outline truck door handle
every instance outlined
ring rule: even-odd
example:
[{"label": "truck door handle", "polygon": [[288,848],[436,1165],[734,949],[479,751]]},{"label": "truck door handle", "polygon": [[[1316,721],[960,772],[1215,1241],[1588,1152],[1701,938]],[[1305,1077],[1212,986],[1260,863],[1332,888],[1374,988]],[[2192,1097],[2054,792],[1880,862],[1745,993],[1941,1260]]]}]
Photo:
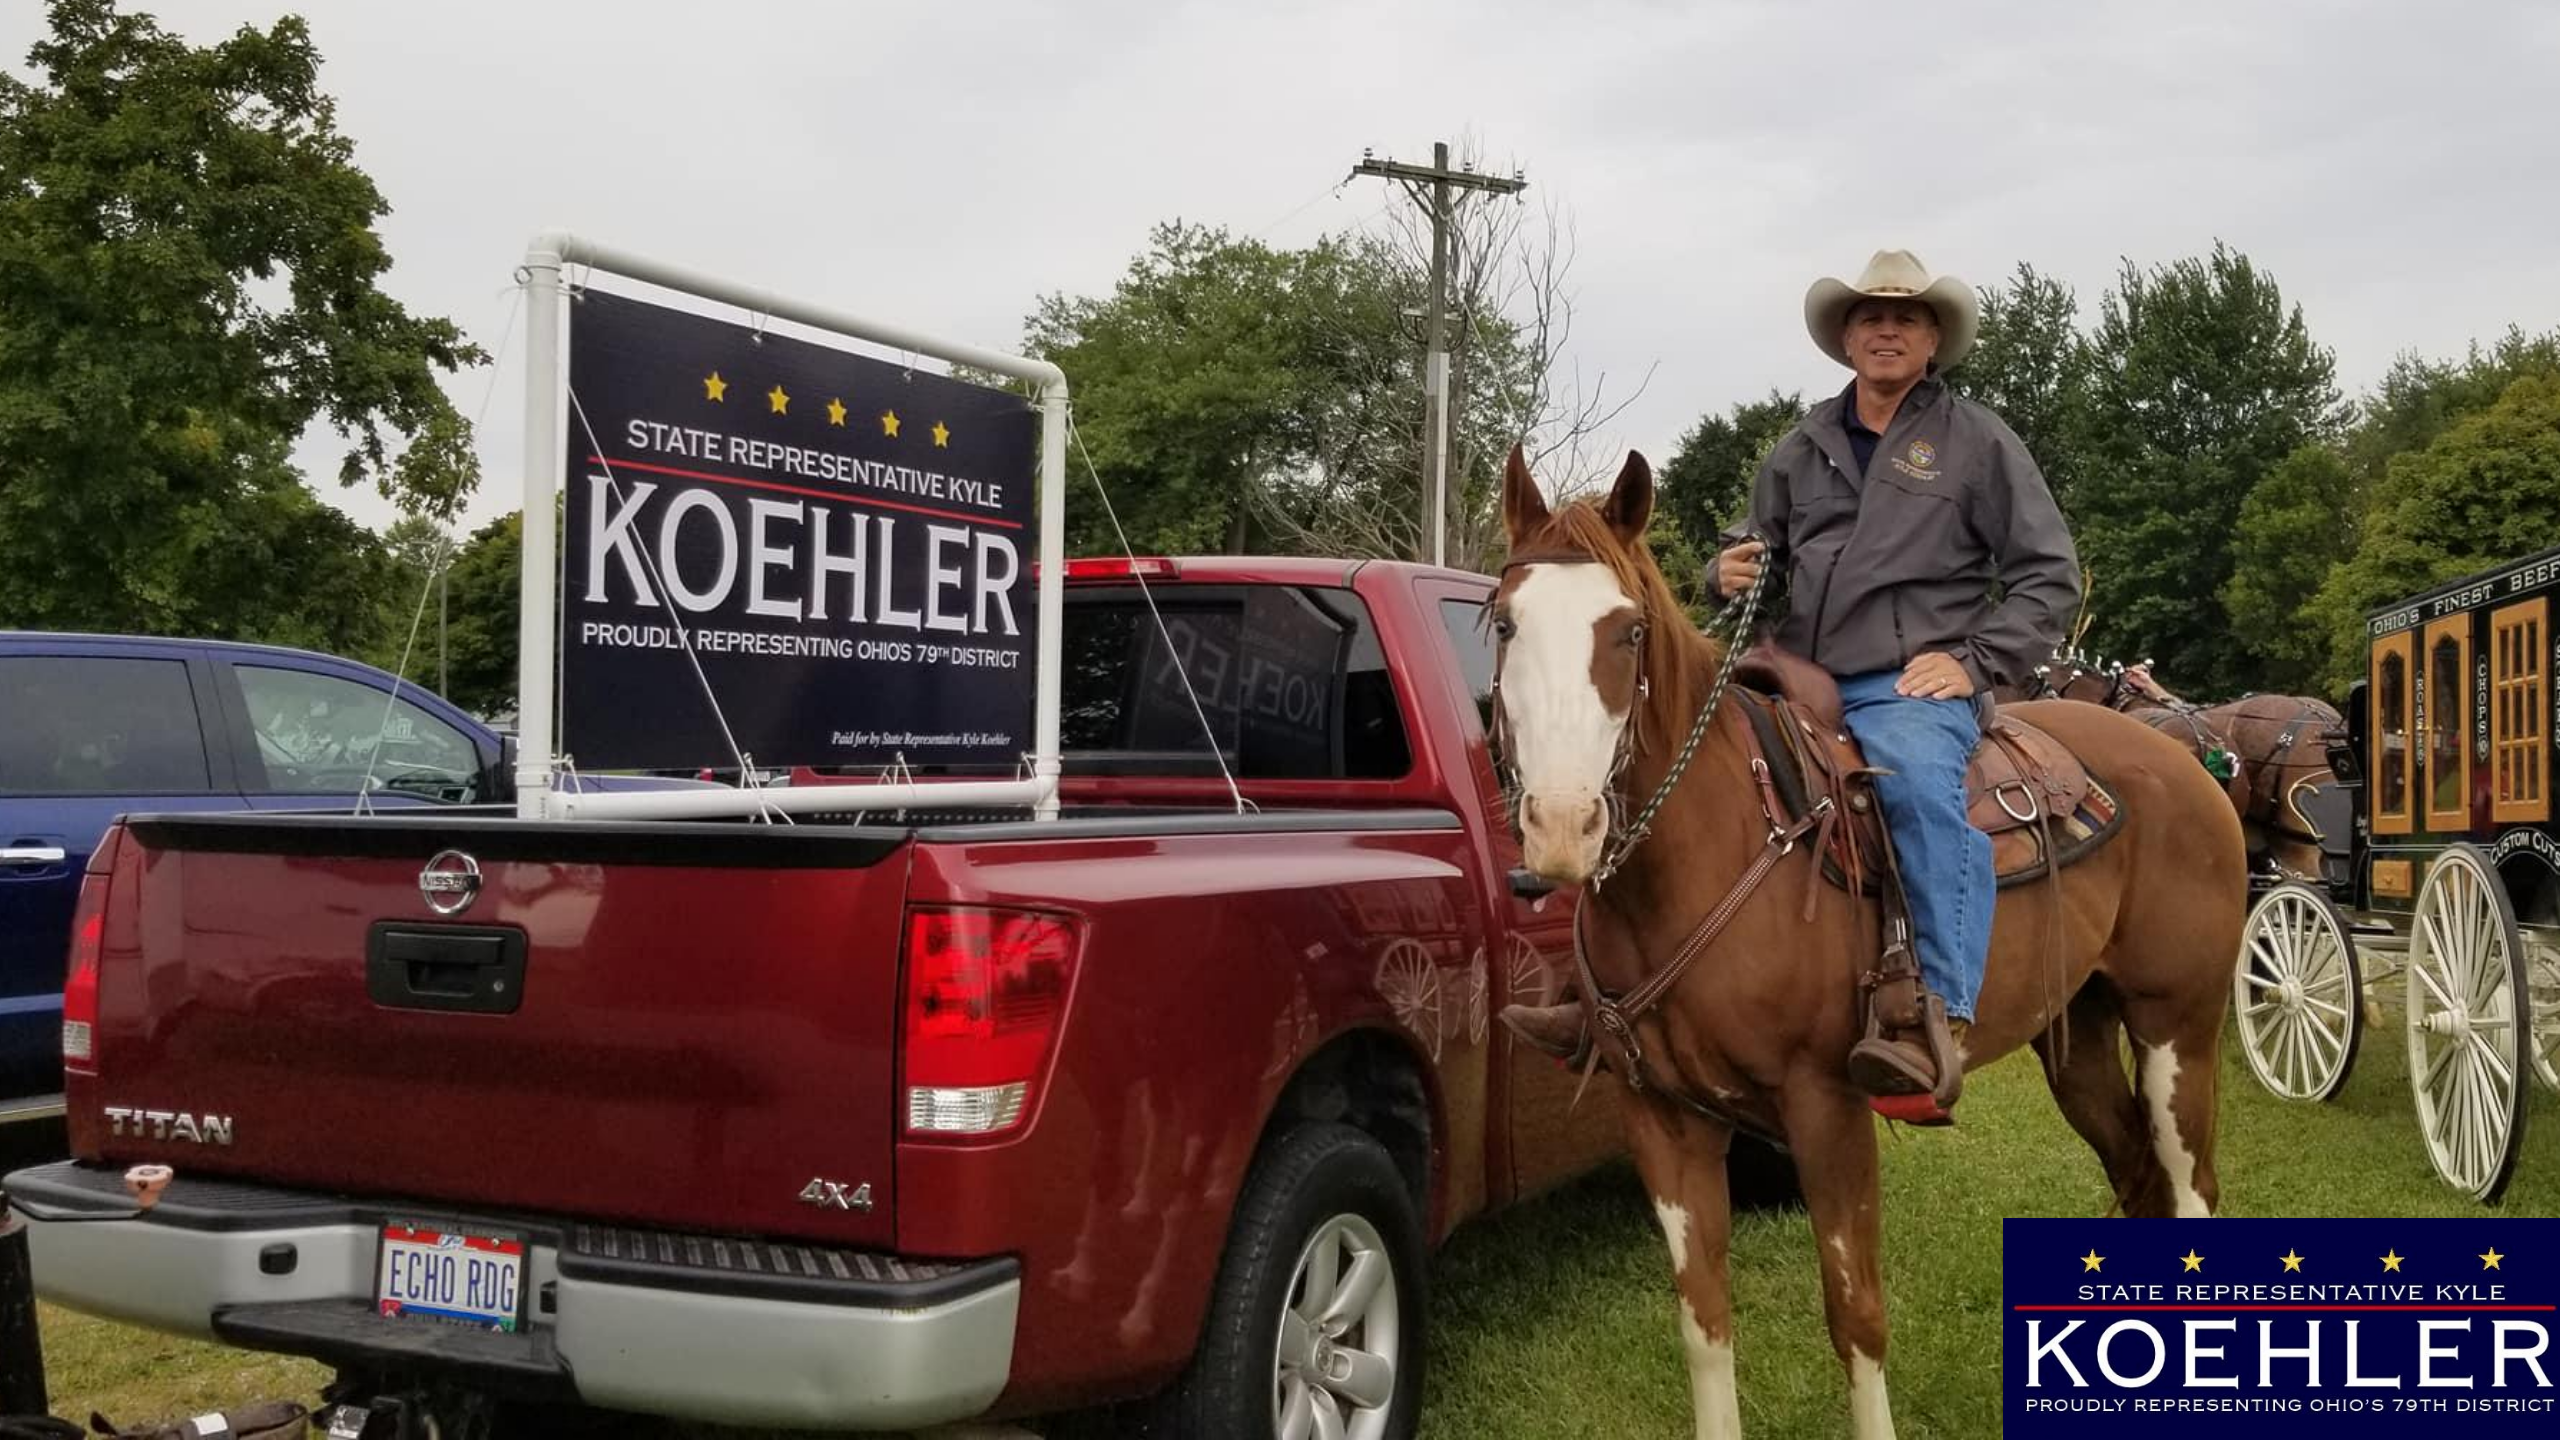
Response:
[{"label": "truck door handle", "polygon": [[21,865],[60,865],[67,862],[67,851],[62,846],[29,845],[0,848],[0,864]]}]

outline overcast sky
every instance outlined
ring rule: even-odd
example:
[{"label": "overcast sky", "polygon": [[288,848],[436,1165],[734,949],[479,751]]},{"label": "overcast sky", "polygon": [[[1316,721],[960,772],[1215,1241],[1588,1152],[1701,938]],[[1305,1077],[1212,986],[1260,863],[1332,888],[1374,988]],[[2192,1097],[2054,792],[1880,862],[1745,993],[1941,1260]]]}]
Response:
[{"label": "overcast sky", "polygon": [[[2148,266],[2229,242],[2272,270],[2357,394],[2404,349],[2441,357],[2507,327],[2560,321],[2560,4],[2172,4],[1544,4],[718,3],[307,0],[341,127],[389,201],[390,291],[418,311],[451,316],[494,351],[509,316],[509,274],[531,232],[557,226],[793,295],[1004,348],[1040,293],[1105,291],[1159,220],[1180,216],[1295,246],[1329,230],[1382,223],[1392,195],[1376,180],[1336,187],[1363,149],[1426,159],[1434,139],[1472,140],[1570,210],[1579,230],[1577,361],[1620,382],[1655,371],[1616,439],[1663,460],[1698,414],[1779,387],[1825,392],[1846,379],[1805,338],[1800,298],[1817,274],[1853,275],[1876,248],[1900,247],[1980,285],[2026,261],[2074,286],[2091,314],[2124,257]],[[519,335],[481,434],[489,476],[473,520],[515,508]],[[199,42],[285,12],[271,2],[164,0],[141,6]],[[0,52],[16,65],[42,28],[38,4],[0,6]],[[322,480],[335,501],[378,526],[388,507]],[[480,409],[486,371],[452,382],[466,415]]]}]

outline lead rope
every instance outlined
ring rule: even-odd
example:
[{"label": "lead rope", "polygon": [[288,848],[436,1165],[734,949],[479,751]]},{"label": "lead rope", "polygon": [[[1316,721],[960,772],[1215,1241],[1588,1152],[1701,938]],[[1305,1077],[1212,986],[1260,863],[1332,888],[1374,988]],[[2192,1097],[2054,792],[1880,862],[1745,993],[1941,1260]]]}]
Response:
[{"label": "lead rope", "polygon": [[1765,558],[1738,606],[1710,620],[1704,631],[1713,636],[1721,626],[1727,630],[1725,649],[1713,684],[1668,772],[1639,811],[1620,831],[1587,883],[1590,889],[1597,890],[1613,875],[1648,835],[1650,823],[1688,769],[1718,709],[1748,637],[1771,568]]}]

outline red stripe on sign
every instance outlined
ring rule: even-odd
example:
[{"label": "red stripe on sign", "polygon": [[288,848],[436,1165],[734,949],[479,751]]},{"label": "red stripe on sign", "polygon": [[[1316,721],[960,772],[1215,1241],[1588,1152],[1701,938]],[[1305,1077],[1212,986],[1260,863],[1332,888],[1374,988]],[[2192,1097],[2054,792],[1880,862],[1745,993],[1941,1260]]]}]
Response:
[{"label": "red stripe on sign", "polygon": [[2295,1304],[2268,1303],[2219,1305],[2209,1304],[2024,1304],[2012,1306],[2014,1312],[2187,1312],[2218,1313],[2251,1312],[2424,1312],[2428,1313],[2551,1312],[2557,1307],[2547,1304]]},{"label": "red stripe on sign", "polygon": [[829,500],[840,503],[915,514],[1013,530],[1024,529],[1021,523],[880,499],[684,469],[628,460],[616,460],[591,454],[589,461],[616,470],[624,469]]}]

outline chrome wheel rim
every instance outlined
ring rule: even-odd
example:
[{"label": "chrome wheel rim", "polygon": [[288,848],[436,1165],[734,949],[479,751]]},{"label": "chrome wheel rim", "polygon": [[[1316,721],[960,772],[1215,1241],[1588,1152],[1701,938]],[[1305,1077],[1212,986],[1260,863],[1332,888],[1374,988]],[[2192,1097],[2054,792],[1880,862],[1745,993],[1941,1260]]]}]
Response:
[{"label": "chrome wheel rim", "polygon": [[2429,872],[2413,914],[2406,972],[2406,1023],[2409,1071],[2419,1124],[2433,1165],[2445,1182],[2480,1199],[2493,1198],[2509,1175],[2516,1136],[2517,1101],[2527,1055],[2513,970],[2517,938],[2494,875],[2469,852],[2448,851]]},{"label": "chrome wheel rim", "polygon": [[2287,884],[2267,893],[2249,913],[2242,956],[2234,975],[2233,1000],[2244,1055],[2262,1085],[2280,1098],[2317,1101],[2335,1094],[2353,1054],[2359,1021],[2352,947],[2329,904],[2305,888]]},{"label": "chrome wheel rim", "polygon": [[1378,1231],[1364,1218],[1346,1212],[1318,1226],[1297,1259],[1275,1349],[1274,1432],[1279,1440],[1379,1440],[1385,1433],[1396,1390],[1400,1331],[1399,1298],[1390,1254]]}]

